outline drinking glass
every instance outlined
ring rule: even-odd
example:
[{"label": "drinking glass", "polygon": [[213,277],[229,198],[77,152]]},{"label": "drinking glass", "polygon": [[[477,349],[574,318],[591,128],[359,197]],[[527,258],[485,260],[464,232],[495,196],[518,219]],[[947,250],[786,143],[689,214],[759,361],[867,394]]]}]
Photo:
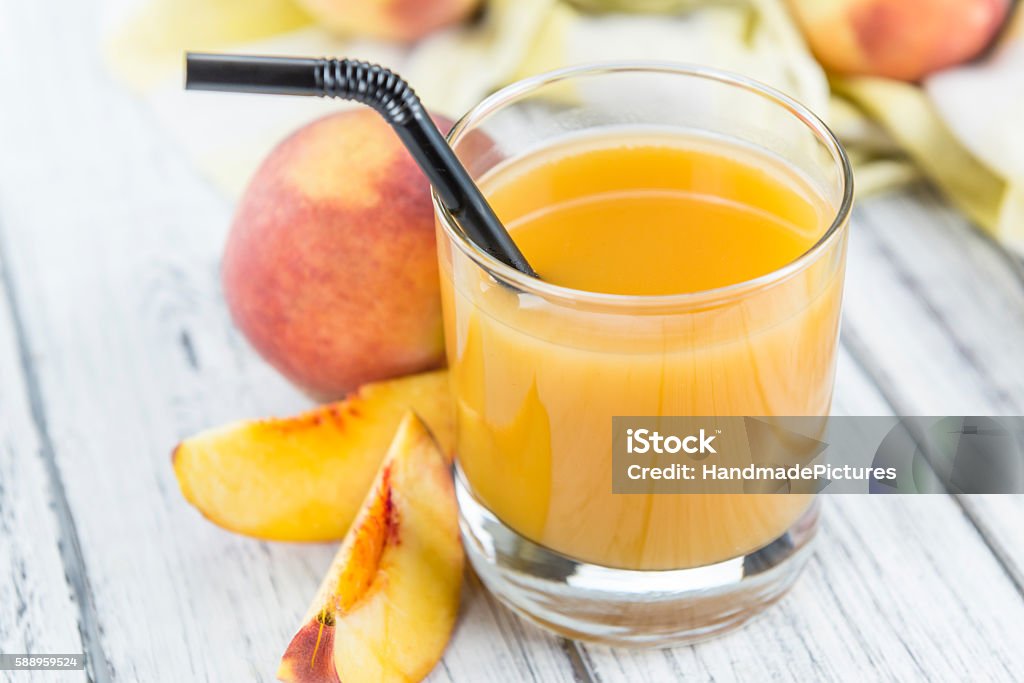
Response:
[{"label": "drinking glass", "polygon": [[582,134],[614,135],[638,129],[745,146],[784,165],[810,186],[823,208],[814,246],[786,266],[758,278],[706,291],[650,296],[608,294],[570,289],[524,275],[488,255],[466,237],[456,220],[435,200],[445,333],[457,424],[456,486],[465,551],[482,581],[502,602],[532,621],[570,637],[615,645],[664,646],[706,638],[739,625],[784,595],[807,560],[818,519],[818,502],[810,495],[612,493],[612,417],[632,415],[827,416],[831,404],[852,190],[851,168],[838,140],[814,114],[782,93],[741,76],[702,67],[651,63],[629,63],[569,68],[518,82],[485,99],[453,127],[448,141],[481,187],[511,163]]}]

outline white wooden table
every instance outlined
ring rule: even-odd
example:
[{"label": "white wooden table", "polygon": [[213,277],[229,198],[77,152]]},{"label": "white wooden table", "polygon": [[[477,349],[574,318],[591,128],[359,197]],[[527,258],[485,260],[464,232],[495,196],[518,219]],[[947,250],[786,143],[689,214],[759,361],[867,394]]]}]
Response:
[{"label": "white wooden table", "polygon": [[[43,2],[0,0],[0,652],[87,653],[87,673],[0,673],[2,681],[268,681],[335,548],[265,543],[232,535],[204,521],[180,496],[170,466],[169,451],[180,437],[230,419],[296,412],[308,403],[258,360],[229,322],[219,290],[218,259],[231,208],[169,143],[144,106],[115,86],[100,64],[93,13],[78,3],[63,3],[59,14]],[[616,651],[569,642],[521,622],[468,579],[461,623],[432,681],[899,680],[1020,680],[1024,673],[1024,498],[1009,496],[833,497],[827,500],[817,553],[799,584],[781,604],[739,632],[699,646],[649,652]],[[977,233],[927,188],[863,203],[854,219],[836,410],[855,414],[1024,414],[1024,265]]]}]

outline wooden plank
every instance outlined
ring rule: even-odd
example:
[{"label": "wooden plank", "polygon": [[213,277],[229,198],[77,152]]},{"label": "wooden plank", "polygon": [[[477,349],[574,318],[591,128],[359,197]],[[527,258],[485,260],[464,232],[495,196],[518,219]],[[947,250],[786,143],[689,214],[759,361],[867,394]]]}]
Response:
[{"label": "wooden plank", "polygon": [[1004,569],[1017,585],[1019,591],[1024,594],[1024,514],[1024,500],[1021,496],[1001,495],[963,495],[957,497],[965,513],[974,524],[993,553],[1003,565]]},{"label": "wooden plank", "polygon": [[569,643],[522,620],[502,605],[484,589],[475,575],[468,574],[463,593],[464,607],[456,633],[438,669],[433,672],[428,680],[458,683],[466,681],[583,681],[587,680],[585,672],[576,670],[576,664],[569,655],[576,652]]},{"label": "wooden plank", "polygon": [[[74,550],[74,530],[65,514],[66,507],[59,481],[51,478],[55,471],[40,434],[40,425],[34,420],[24,373],[22,348],[18,344],[16,319],[10,308],[5,265],[0,242],[0,377],[3,381],[0,391],[0,654],[84,654],[86,650],[103,660],[98,641],[88,648],[83,645],[83,634],[94,635],[94,624],[80,610],[81,596],[78,592],[87,584],[82,565]],[[16,674],[19,681],[53,681],[51,672],[23,672]],[[85,672],[67,672],[64,680],[75,681],[87,680]]]},{"label": "wooden plank", "polygon": [[[738,632],[705,643],[653,653],[580,646],[581,657],[598,680],[845,680],[854,671],[894,680],[1009,680],[1024,666],[1024,656],[1019,647],[1019,624],[1024,617],[1024,607],[1012,583],[955,502],[948,496],[893,497],[831,496],[824,498],[824,514],[816,554],[794,589],[782,602]],[[840,354],[835,403],[836,414],[891,414],[888,404],[856,362],[845,351]]]},{"label": "wooden plank", "polygon": [[859,211],[852,237],[845,314],[845,335],[854,351],[897,409],[908,414],[1020,414],[1024,407],[1024,365],[1021,354],[1024,337],[1024,284],[1020,263],[981,236],[928,189],[919,187],[913,194],[893,195],[876,199]]},{"label": "wooden plank", "polygon": [[[219,294],[218,259],[230,209],[163,138],[141,105],[112,85],[98,63],[90,7],[66,1],[59,12],[9,0],[1,5],[6,24],[17,26],[0,45],[0,85],[32,107],[0,107],[0,184],[4,209],[4,232],[21,303],[55,455],[77,523],[113,679],[128,681],[268,681],[334,552],[334,547],[267,544],[231,535],[206,522],[180,498],[167,456],[175,442],[195,430],[233,418],[290,413],[309,404],[256,358],[230,326]],[[482,674],[495,681],[564,680],[575,675],[560,640],[522,624],[471,588],[457,633],[437,676],[469,681]],[[56,87],[39,73],[63,74],[71,63],[75,74]],[[20,67],[26,54],[34,54],[32,71]]]},{"label": "wooden plank", "polygon": [[[1024,415],[1024,263],[981,235],[929,189],[922,186],[909,195],[894,195],[874,200],[860,212],[851,246],[849,284],[845,310],[845,336],[852,350],[899,414],[946,415]],[[957,500],[1023,593],[1024,586],[1024,496],[959,496]]]},{"label": "wooden plank", "polygon": [[941,496],[918,500],[845,496],[829,499],[817,553],[790,595],[744,629],[707,643],[665,651],[662,662],[648,654],[588,648],[589,661],[603,681],[608,670],[619,680],[847,680],[852,672],[887,680],[1011,680],[1024,662],[1019,653],[1019,610],[1007,610],[1004,601],[1014,599],[1014,591],[980,542],[962,544],[970,537],[959,511]]}]

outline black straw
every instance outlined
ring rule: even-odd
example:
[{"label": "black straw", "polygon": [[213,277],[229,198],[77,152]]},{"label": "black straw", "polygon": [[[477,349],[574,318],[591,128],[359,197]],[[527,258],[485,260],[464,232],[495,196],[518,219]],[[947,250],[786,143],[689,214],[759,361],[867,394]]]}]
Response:
[{"label": "black straw", "polygon": [[380,66],[348,59],[318,59],[188,53],[186,60],[186,89],[331,97],[357,101],[373,108],[387,120],[430,181],[442,203],[457,221],[468,237],[487,253],[508,265],[532,277],[537,276],[444,138],[409,85],[395,73]]}]

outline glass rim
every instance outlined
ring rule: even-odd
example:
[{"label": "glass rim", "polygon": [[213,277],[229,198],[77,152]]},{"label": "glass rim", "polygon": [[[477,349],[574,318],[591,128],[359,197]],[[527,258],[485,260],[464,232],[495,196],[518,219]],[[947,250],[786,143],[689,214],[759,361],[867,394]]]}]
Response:
[{"label": "glass rim", "polygon": [[746,292],[783,282],[812,264],[843,232],[852,210],[854,186],[852,166],[845,150],[831,129],[807,107],[775,88],[751,78],[721,69],[695,64],[642,60],[591,63],[549,71],[517,81],[496,91],[474,106],[453,125],[446,138],[453,149],[461,137],[489,116],[517,100],[542,88],[568,79],[618,73],[664,74],[697,78],[737,88],[762,97],[781,107],[800,121],[831,154],[841,176],[842,197],[832,222],[819,239],[803,253],[783,266],[758,277],[718,287],[690,292],[656,295],[619,294],[587,291],[550,283],[530,276],[500,261],[483,250],[462,232],[457,221],[441,203],[433,187],[431,194],[434,211],[446,234],[466,256],[487,273],[513,288],[549,299],[614,308],[643,307],[677,307],[689,304],[712,303],[740,296]]}]

